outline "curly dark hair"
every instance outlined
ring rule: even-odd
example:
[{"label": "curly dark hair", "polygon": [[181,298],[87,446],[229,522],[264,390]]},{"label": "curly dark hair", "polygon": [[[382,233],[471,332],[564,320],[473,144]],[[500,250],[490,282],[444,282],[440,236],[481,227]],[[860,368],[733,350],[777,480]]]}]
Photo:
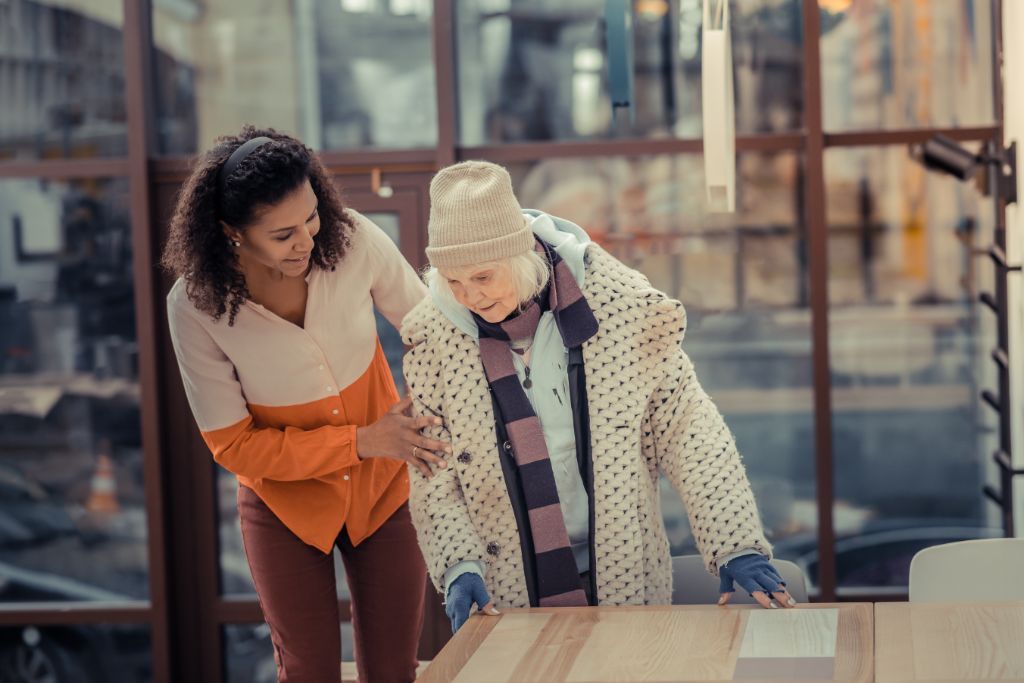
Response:
[{"label": "curly dark hair", "polygon": [[[296,190],[308,179],[317,198],[321,227],[315,238],[310,261],[320,268],[333,269],[346,253],[354,223],[347,213],[340,194],[316,154],[299,140],[270,128],[262,129],[247,124],[238,135],[219,137],[214,146],[198,158],[188,179],[181,189],[170,225],[170,232],[161,257],[161,266],[174,275],[185,279],[187,296],[197,308],[218,320],[227,312],[229,325],[233,325],[239,309],[249,294],[237,257],[219,221],[243,232],[264,209],[274,205]],[[251,152],[223,182],[218,177],[220,169],[234,151],[248,140],[260,136],[273,139]]]}]

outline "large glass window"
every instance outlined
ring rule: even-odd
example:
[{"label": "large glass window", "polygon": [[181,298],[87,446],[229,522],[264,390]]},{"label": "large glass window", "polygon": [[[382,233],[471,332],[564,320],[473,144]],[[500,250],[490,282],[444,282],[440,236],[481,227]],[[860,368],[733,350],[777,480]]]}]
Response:
[{"label": "large glass window", "polygon": [[[265,623],[228,625],[222,628],[222,635],[225,676],[224,683],[274,683],[278,681],[275,659],[274,645],[271,639],[269,627]],[[338,662],[345,681],[355,681],[354,666],[354,642],[351,622],[343,622],[341,626],[342,638],[342,663]]]},{"label": "large glass window", "polygon": [[[405,348],[399,332],[385,317],[375,310],[378,337],[387,360],[393,377],[400,394],[404,394],[405,386],[402,364]],[[400,219],[397,213],[378,211],[364,214],[387,234],[396,245],[400,245],[401,238]]]},{"label": "large glass window", "polygon": [[902,0],[879,2],[872,0],[818,0],[822,11],[820,44],[824,127],[830,131],[988,125],[994,123],[992,25],[992,3],[969,0],[945,0],[941,2]]},{"label": "large glass window", "polygon": [[120,156],[127,153],[122,36],[122,0],[10,0],[0,4],[0,160]]},{"label": "large glass window", "polygon": [[[910,559],[917,550],[936,543],[997,534],[997,510],[981,496],[990,454],[997,446],[996,415],[978,399],[979,390],[997,387],[994,364],[989,357],[995,338],[995,315],[976,301],[979,291],[991,291],[995,278],[990,260],[974,253],[992,244],[992,204],[973,187],[926,171],[909,158],[906,146],[827,150],[825,157],[829,252],[830,337],[836,499],[834,509],[839,588],[884,587],[905,590]],[[806,559],[812,563],[817,550],[809,550]]]},{"label": "large glass window", "polygon": [[140,427],[139,394],[127,184],[123,181],[50,182],[39,180],[0,180],[0,587],[0,601],[124,600],[148,597],[147,534]]},{"label": "large glass window", "polygon": [[275,661],[274,645],[271,640],[269,627],[265,623],[230,625],[222,627],[222,638],[224,653],[225,682],[230,683],[276,683],[278,679]]},{"label": "large glass window", "polygon": [[0,628],[0,680],[7,682],[56,683],[96,683],[105,682],[132,683],[149,683],[153,681],[151,633],[147,626],[126,624],[102,625],[70,624],[11,626]]},{"label": "large glass window", "polygon": [[432,0],[297,0],[293,2],[234,0],[202,3],[180,0],[154,3],[154,29],[159,151],[172,154],[192,153],[209,146],[217,136],[236,132],[245,123],[271,127],[300,136],[308,145],[322,149],[433,147],[437,139],[435,77],[431,46]]},{"label": "large glass window", "polygon": [[[608,67],[603,15],[605,3],[600,0],[456,0],[456,13],[460,141],[467,146],[510,141],[564,140],[624,136],[655,137],[699,137],[701,133],[701,0],[635,2],[634,35],[635,123],[612,121],[607,80]],[[737,132],[746,133],[798,130],[802,123],[802,54],[800,3],[796,0],[748,0],[730,3]]]},{"label": "large glass window", "polygon": [[[810,327],[804,233],[797,220],[800,159],[792,153],[739,155],[737,171],[737,213],[711,214],[704,208],[703,159],[698,155],[616,158],[555,159],[511,168],[521,203],[575,221],[616,257],[647,275],[655,286],[681,300],[688,310],[688,327],[683,347],[694,362],[700,381],[716,403],[734,433],[749,473],[768,535],[776,543],[781,557],[790,556],[787,544],[817,540]],[[664,484],[663,510],[673,554],[696,553],[682,501]]]}]

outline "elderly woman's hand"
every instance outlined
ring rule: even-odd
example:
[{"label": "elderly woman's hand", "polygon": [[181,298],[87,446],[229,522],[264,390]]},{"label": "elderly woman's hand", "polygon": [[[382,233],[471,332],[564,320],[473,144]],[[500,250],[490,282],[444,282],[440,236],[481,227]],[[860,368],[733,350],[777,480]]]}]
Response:
[{"label": "elderly woman's hand", "polygon": [[446,612],[451,622],[453,634],[457,632],[469,617],[473,605],[476,604],[481,612],[492,615],[499,615],[498,611],[494,606],[484,584],[482,577],[474,572],[466,572],[454,579],[449,587],[445,606]]},{"label": "elderly woman's hand", "polygon": [[427,478],[433,477],[430,464],[444,469],[448,465],[441,455],[451,453],[450,445],[421,435],[419,430],[442,424],[441,418],[431,416],[411,417],[406,414],[412,407],[412,399],[407,397],[395,405],[373,424],[357,429],[356,447],[359,458],[387,457],[406,461],[415,467]]},{"label": "elderly woman's hand", "polygon": [[750,554],[737,557],[719,568],[721,596],[718,605],[726,605],[734,591],[734,583],[744,589],[760,604],[766,608],[791,607],[797,604],[786,589],[786,585],[777,571],[765,557],[759,554]]}]

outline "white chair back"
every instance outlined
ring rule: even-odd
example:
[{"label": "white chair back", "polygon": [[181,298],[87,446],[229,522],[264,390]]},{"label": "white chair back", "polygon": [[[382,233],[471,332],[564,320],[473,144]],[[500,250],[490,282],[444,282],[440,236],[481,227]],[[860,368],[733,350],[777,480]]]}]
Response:
[{"label": "white chair back", "polygon": [[911,602],[943,602],[1024,600],[1024,538],[998,538],[961,541],[929,547],[918,552],[911,561],[909,576],[909,598]]}]

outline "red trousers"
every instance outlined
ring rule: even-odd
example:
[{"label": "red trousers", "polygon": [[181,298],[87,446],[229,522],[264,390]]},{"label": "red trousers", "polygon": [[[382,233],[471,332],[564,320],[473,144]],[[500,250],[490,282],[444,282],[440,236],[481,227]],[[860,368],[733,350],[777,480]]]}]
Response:
[{"label": "red trousers", "polygon": [[[244,546],[264,617],[271,631],[280,683],[339,683],[341,654],[340,628],[333,556],[308,545],[290,532],[251,489],[239,485],[237,500]],[[381,528],[355,548],[343,528],[336,541],[342,557],[350,589],[356,660],[360,683],[402,683],[414,681],[417,663],[416,653],[421,629],[426,573],[407,505],[401,506]]]}]

